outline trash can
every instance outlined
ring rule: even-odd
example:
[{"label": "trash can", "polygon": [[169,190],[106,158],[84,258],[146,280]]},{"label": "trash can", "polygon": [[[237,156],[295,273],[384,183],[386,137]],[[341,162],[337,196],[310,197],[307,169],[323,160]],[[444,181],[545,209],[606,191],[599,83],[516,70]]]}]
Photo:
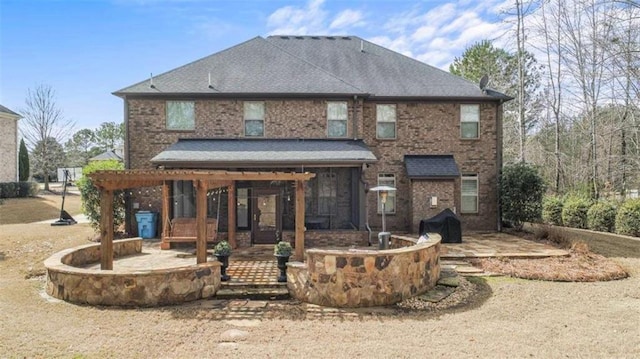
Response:
[{"label": "trash can", "polygon": [[385,249],[389,249],[389,244],[391,233],[389,232],[381,232],[378,234],[379,244],[379,249],[381,250]]},{"label": "trash can", "polygon": [[155,238],[156,234],[157,213],[149,211],[140,211],[136,213],[136,220],[138,223],[138,236],[144,239]]}]

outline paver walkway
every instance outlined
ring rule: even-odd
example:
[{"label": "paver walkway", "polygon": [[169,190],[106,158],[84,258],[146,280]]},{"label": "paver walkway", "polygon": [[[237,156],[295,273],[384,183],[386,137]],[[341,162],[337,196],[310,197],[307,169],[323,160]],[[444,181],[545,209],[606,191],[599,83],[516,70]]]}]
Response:
[{"label": "paver walkway", "polygon": [[505,233],[474,233],[463,236],[462,243],[442,243],[443,250],[440,255],[442,259],[453,259],[476,258],[498,257],[529,258],[559,256],[567,256],[570,252],[545,244],[527,240]]}]

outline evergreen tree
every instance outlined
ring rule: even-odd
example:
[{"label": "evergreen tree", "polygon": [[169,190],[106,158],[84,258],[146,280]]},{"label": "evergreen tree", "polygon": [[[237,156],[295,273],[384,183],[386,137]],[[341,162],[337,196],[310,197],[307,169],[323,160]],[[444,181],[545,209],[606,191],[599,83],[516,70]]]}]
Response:
[{"label": "evergreen tree", "polygon": [[30,172],[30,167],[28,151],[25,143],[23,138],[21,140],[19,150],[19,181],[28,181]]}]

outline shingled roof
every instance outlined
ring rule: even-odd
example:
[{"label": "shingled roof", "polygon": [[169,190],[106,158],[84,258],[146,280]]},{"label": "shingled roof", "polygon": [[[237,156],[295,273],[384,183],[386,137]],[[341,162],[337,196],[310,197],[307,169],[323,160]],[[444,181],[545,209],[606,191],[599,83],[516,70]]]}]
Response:
[{"label": "shingled roof", "polygon": [[16,116],[19,117],[21,116],[17,113],[11,110],[4,106],[0,105],[0,113],[3,113],[8,114],[12,116]]},{"label": "shingled roof", "polygon": [[385,98],[409,97],[418,98],[448,98],[485,100],[508,99],[505,95],[493,92],[483,92],[476,84],[444,71],[375,44],[355,36],[271,36],[267,38],[257,37],[222,51],[115,92],[119,96],[133,95],[176,94],[243,96],[272,96],[355,95]]},{"label": "shingled roof", "polygon": [[151,159],[152,164],[173,168],[185,166],[192,168],[198,167],[215,168],[242,167],[287,166],[296,166],[350,165],[376,162],[376,157],[361,140],[303,139],[181,139]]},{"label": "shingled roof", "polygon": [[454,155],[404,155],[404,161],[408,177],[412,179],[450,178],[454,178],[460,176],[460,172],[453,156]]}]

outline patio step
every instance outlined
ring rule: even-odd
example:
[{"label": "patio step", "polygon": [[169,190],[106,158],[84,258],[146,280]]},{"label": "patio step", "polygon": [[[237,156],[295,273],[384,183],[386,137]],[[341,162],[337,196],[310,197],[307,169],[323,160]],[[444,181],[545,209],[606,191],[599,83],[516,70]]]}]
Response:
[{"label": "patio step", "polygon": [[285,283],[282,283],[285,285],[260,285],[252,284],[254,285],[240,284],[223,284],[216,294],[216,298],[221,299],[241,299],[264,300],[278,300],[289,299],[290,297],[288,290]]}]

